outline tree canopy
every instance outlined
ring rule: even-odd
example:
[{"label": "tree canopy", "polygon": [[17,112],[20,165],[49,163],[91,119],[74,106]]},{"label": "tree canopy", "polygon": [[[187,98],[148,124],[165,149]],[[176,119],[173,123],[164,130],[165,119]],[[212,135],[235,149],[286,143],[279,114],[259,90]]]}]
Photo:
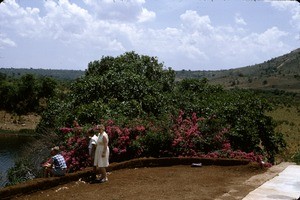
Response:
[{"label": "tree canopy", "polygon": [[19,78],[12,78],[0,73],[0,90],[1,102],[0,109],[13,113],[20,115],[26,114],[30,112],[34,112],[38,113],[41,112],[41,108],[40,103],[41,100],[45,100],[55,95],[56,88],[58,83],[53,79],[48,77],[41,77],[37,78],[34,74],[27,74],[23,75]]},{"label": "tree canopy", "polygon": [[[231,143],[232,149],[239,149],[247,152],[255,150],[265,152],[268,156],[270,160],[273,160],[276,153],[285,145],[281,133],[275,133],[275,124],[271,118],[265,115],[265,112],[271,109],[267,101],[255,94],[255,92],[247,90],[225,90],[219,85],[210,85],[207,79],[186,79],[176,82],[174,72],[171,68],[165,69],[162,63],[158,62],[157,58],[144,55],[139,55],[134,52],[127,52],[119,56],[115,57],[107,56],[89,63],[85,75],[75,81],[71,86],[70,90],[63,99],[54,98],[49,102],[47,110],[43,112],[42,119],[37,130],[42,130],[46,127],[59,128],[57,127],[71,126],[72,122],[76,120],[83,125],[93,124],[98,123],[102,120],[113,120],[121,126],[126,126],[130,121],[138,119],[147,120],[157,120],[165,124],[165,130],[170,130],[173,118],[181,111],[185,113],[183,117],[191,116],[194,112],[200,117],[212,119],[213,124],[206,124],[207,127],[201,127],[209,133],[217,131],[213,128],[222,127],[229,130],[226,137]],[[264,149],[260,149],[260,145],[264,145]]]}]

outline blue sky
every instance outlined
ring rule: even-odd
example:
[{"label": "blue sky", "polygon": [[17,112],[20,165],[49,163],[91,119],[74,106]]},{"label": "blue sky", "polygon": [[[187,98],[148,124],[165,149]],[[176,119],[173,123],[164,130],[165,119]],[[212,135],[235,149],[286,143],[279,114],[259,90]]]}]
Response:
[{"label": "blue sky", "polygon": [[0,5],[0,67],[59,69],[71,69],[86,70],[89,62],[100,59],[104,56],[118,56],[129,51],[134,51],[139,54],[157,57],[159,62],[163,63],[166,68],[170,67],[175,70],[211,70],[228,69],[242,67],[263,62],[275,57],[288,53],[293,50],[300,47],[300,4],[296,1],[242,0],[90,0],[5,0]]}]

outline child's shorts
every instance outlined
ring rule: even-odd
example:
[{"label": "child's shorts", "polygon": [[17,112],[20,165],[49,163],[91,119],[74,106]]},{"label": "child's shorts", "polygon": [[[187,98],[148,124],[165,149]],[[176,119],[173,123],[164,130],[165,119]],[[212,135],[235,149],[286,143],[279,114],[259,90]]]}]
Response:
[{"label": "child's shorts", "polygon": [[64,176],[66,173],[66,169],[64,169],[56,168],[58,169],[54,168],[52,170],[52,174],[55,176]]}]

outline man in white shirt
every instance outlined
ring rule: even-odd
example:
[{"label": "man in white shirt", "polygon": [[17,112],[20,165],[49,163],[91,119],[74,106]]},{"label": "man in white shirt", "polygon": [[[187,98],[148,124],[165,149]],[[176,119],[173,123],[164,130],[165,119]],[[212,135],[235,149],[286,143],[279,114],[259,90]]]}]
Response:
[{"label": "man in white shirt", "polygon": [[94,160],[96,145],[98,138],[98,136],[96,135],[94,130],[92,129],[91,129],[87,131],[89,138],[89,143],[88,147],[90,158],[91,156],[91,161],[93,166],[93,170],[95,175],[94,176],[96,175],[96,166],[94,164]]}]

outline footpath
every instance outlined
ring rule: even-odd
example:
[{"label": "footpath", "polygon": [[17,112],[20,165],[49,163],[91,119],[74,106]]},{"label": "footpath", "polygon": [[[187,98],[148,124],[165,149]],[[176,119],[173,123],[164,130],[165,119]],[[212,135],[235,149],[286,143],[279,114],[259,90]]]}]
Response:
[{"label": "footpath", "polygon": [[[262,185],[251,192],[245,197],[244,196],[243,200],[296,200],[300,199],[300,165],[297,165],[293,163],[282,163],[274,168],[273,170],[277,170],[280,171],[277,176],[275,176],[269,180],[263,183]],[[255,179],[255,177],[252,178]]]}]

